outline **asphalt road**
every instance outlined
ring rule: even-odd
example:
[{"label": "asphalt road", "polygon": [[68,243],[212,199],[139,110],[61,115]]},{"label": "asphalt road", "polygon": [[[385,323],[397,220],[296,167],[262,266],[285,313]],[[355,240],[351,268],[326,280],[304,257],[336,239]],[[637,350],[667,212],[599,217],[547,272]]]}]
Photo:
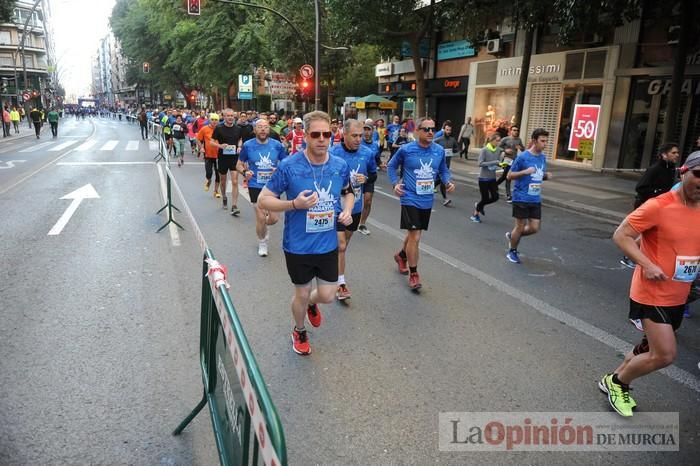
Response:
[{"label": "asphalt road", "polygon": [[[171,168],[215,256],[228,267],[232,297],[284,425],[291,464],[598,464],[602,462],[692,464],[700,448],[698,411],[700,347],[697,318],[685,321],[679,333],[679,359],[669,371],[645,377],[633,385],[640,412],[680,412],[680,451],[676,453],[610,452],[586,453],[459,453],[438,451],[438,415],[442,412],[609,412],[608,404],[595,385],[602,374],[613,369],[640,335],[626,320],[630,272],[618,265],[618,251],[609,239],[615,225],[564,209],[544,208],[543,232],[521,242],[522,266],[506,262],[504,232],[511,228],[510,207],[503,202],[487,207],[483,224],[472,224],[467,217],[476,197],[471,173],[459,166],[453,207],[435,206],[429,231],[424,234],[420,270],[424,285],[420,294],[411,293],[391,257],[400,244],[399,208],[383,173],[377,184],[369,236],[355,235],[349,248],[346,277],[354,295],[349,304],[323,306],[325,323],[311,334],[312,356],[302,358],[290,351],[290,286],[280,248],[282,224],[271,228],[271,256],[258,258],[252,206],[241,198],[242,217],[233,219],[202,187],[204,166],[188,157],[183,168]],[[0,464],[213,464],[217,459],[207,413],[201,414],[179,439],[168,434],[200,398],[201,384],[197,357],[201,257],[187,217],[175,214],[187,230],[153,233],[165,220],[154,212],[163,204],[158,171],[150,162],[154,154],[131,124],[99,120],[64,124],[60,143],[75,136],[76,143],[53,153],[50,146],[33,152],[21,152],[38,141],[28,138],[14,151],[0,151],[0,167],[10,159],[27,159],[0,172],[2,260],[2,300],[0,378]],[[84,200],[59,235],[47,235],[71,201],[61,197],[90,182],[101,198]],[[133,139],[139,142],[137,150],[125,150]],[[78,145],[96,141],[82,151]]]}]

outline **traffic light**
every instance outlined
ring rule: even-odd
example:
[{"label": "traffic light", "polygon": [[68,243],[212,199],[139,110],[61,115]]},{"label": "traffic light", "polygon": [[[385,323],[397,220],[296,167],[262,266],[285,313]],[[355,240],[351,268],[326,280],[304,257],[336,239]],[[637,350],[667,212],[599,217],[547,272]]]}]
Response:
[{"label": "traffic light", "polygon": [[303,80],[301,84],[302,88],[304,91],[308,90],[308,89],[310,85],[308,81],[309,80]]},{"label": "traffic light", "polygon": [[150,71],[150,63],[148,62],[144,62],[143,65],[143,73],[149,73]]},{"label": "traffic light", "polygon": [[187,0],[187,11],[189,15],[200,15],[200,0]]}]

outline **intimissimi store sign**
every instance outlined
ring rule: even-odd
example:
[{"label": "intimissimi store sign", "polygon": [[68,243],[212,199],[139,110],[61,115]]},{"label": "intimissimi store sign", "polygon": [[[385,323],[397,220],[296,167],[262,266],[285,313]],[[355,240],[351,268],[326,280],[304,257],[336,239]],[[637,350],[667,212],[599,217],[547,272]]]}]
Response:
[{"label": "intimissimi store sign", "polygon": [[[532,55],[528,74],[528,82],[561,82],[564,77],[566,58],[566,53],[553,53],[551,54]],[[517,86],[522,72],[521,66],[522,62],[522,57],[512,57],[498,60],[496,83],[497,86]]]}]

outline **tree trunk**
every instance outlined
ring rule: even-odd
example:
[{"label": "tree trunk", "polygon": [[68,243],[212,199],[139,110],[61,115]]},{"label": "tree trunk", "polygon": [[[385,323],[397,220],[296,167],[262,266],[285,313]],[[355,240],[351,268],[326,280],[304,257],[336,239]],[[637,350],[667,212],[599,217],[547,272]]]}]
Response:
[{"label": "tree trunk", "polygon": [[[671,81],[671,88],[665,116],[663,135],[664,142],[670,142],[676,132],[677,126],[677,120],[676,116],[679,110],[680,104],[681,90],[684,80],[686,63],[687,47],[689,39],[689,33],[693,25],[693,4],[692,0],[682,0],[680,13],[681,19],[681,28],[679,37],[679,41],[674,50],[673,57],[673,69]],[[682,141],[672,141],[677,143],[682,144]]]},{"label": "tree trunk", "polygon": [[[521,125],[526,90],[533,47],[534,29],[526,29],[524,49],[521,66],[521,73],[519,79],[519,84],[516,105],[515,122],[517,125]],[[521,134],[524,134],[525,128],[521,128]]]},{"label": "tree trunk", "polygon": [[412,50],[412,58],[415,70],[416,88],[416,96],[414,104],[414,121],[425,115],[425,85],[424,72],[420,55],[420,44],[421,38],[417,33],[410,36],[410,42]]}]

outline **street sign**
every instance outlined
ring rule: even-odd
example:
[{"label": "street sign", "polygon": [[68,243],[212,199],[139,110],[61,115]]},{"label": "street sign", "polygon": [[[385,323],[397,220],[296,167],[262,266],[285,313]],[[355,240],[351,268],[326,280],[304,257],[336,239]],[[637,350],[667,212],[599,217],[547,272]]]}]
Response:
[{"label": "street sign", "polygon": [[304,79],[311,79],[314,75],[314,67],[308,64],[304,64],[299,68],[300,76]]},{"label": "street sign", "polygon": [[600,105],[587,105],[577,104],[574,110],[568,150],[573,151],[579,151],[580,140],[591,140],[594,148],[597,133],[597,129],[600,110]]},{"label": "street sign", "polygon": [[28,92],[24,92],[22,95],[24,101],[28,101],[31,97],[29,93]]},{"label": "street sign", "polygon": [[253,96],[253,82],[252,75],[239,75],[238,90],[238,100],[252,100]]}]

